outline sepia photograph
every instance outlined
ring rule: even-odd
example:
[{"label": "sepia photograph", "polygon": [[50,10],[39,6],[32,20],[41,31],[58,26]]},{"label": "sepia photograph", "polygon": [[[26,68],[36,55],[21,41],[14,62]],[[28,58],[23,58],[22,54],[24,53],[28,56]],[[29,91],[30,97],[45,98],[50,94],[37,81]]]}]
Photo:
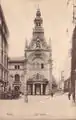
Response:
[{"label": "sepia photograph", "polygon": [[0,120],[76,120],[76,0],[0,0]]}]

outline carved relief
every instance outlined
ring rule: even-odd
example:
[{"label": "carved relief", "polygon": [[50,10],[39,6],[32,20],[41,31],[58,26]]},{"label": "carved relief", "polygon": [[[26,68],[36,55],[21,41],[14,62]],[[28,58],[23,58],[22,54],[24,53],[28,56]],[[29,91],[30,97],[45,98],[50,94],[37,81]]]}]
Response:
[{"label": "carved relief", "polygon": [[36,43],[36,48],[41,48],[40,43],[40,41],[38,37]]}]

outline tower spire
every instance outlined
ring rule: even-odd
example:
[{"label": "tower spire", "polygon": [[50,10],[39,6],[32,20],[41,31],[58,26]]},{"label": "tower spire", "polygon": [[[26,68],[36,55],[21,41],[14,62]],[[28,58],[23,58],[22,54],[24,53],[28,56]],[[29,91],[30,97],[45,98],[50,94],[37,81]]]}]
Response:
[{"label": "tower spire", "polygon": [[36,13],[36,17],[34,21],[36,27],[41,26],[43,22],[42,18],[41,17],[41,13],[39,8],[38,8]]},{"label": "tower spire", "polygon": [[34,20],[34,23],[35,25],[33,29],[33,39],[37,40],[37,38],[43,40],[44,38],[44,30],[42,26],[43,20],[41,16],[41,12],[39,8],[39,5],[38,8],[36,12],[36,16]]}]

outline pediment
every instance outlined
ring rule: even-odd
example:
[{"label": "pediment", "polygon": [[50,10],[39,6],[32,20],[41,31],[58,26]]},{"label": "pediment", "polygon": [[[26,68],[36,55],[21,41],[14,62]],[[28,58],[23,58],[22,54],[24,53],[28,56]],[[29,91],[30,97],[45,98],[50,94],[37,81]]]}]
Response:
[{"label": "pediment", "polygon": [[35,50],[40,49],[45,49],[45,50],[49,49],[49,46],[48,46],[46,41],[43,39],[43,40],[39,38],[34,39],[36,40],[32,39],[28,47],[29,51],[31,49],[32,50],[34,50],[37,49]]},{"label": "pediment", "polygon": [[30,79],[29,77],[28,81],[47,81],[47,80],[44,76],[44,75],[39,74],[41,73],[38,73],[34,74]]}]

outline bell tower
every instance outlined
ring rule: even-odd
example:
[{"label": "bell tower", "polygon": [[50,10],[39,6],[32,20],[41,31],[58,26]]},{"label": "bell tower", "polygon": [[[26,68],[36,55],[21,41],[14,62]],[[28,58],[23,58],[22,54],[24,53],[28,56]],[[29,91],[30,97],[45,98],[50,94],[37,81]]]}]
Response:
[{"label": "bell tower", "polygon": [[44,39],[44,30],[42,26],[43,22],[43,19],[41,17],[41,13],[39,8],[38,7],[36,14],[36,18],[35,16],[34,22],[35,26],[33,30],[33,39],[35,39],[39,37],[41,40]]},{"label": "bell tower", "polygon": [[25,51],[25,78],[27,89],[27,93],[32,95],[36,95],[38,94],[42,95],[49,94],[52,88],[51,83],[52,85],[52,71],[51,67],[52,63],[51,58],[51,46],[48,45],[45,39],[44,35],[43,20],[41,16],[41,13],[39,7],[36,12],[36,16],[34,20],[34,26],[32,34],[32,38],[29,44],[28,45],[24,45],[26,46]]}]

